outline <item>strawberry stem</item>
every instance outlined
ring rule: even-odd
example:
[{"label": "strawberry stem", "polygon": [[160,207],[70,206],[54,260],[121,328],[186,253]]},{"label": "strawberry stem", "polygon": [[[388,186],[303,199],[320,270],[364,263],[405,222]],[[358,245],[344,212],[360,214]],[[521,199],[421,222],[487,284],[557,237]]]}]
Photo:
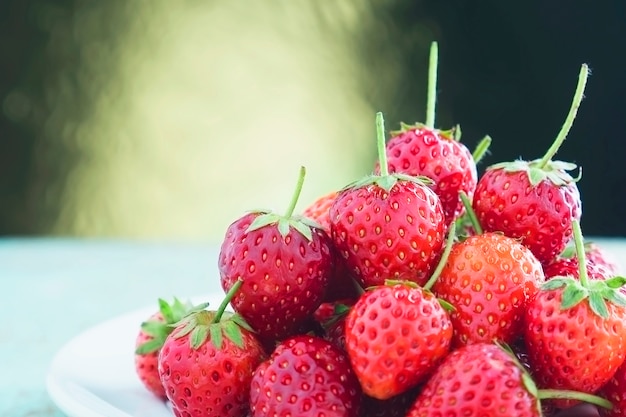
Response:
[{"label": "strawberry stem", "polygon": [[380,170],[380,176],[385,177],[389,175],[388,165],[387,158],[386,150],[385,137],[384,118],[382,112],[377,112],[376,117],[377,147],[379,160]]},{"label": "strawberry stem", "polygon": [[459,196],[465,209],[467,215],[473,228],[474,228],[475,234],[479,235],[483,234],[483,230],[478,220],[475,212],[473,209],[472,204],[467,195],[464,191],[460,191]]},{"label": "strawberry stem", "polygon": [[304,179],[306,174],[306,170],[304,166],[301,166],[299,172],[299,176],[297,184],[296,183],[296,188],[284,217],[288,219],[292,216],[299,198],[303,185]]},{"label": "strawberry stem", "polygon": [[243,283],[242,279],[238,279],[228,291],[225,296],[218,308],[213,319],[212,323],[219,323],[224,313],[226,308],[239,290]]},{"label": "strawberry stem", "polygon": [[567,390],[545,389],[539,389],[537,392],[537,397],[539,400],[548,399],[561,399],[578,400],[596,405],[608,409],[614,408],[611,402],[601,397],[594,395],[582,392]]},{"label": "strawberry stem", "polygon": [[487,152],[492,142],[492,138],[487,134],[477,145],[472,154],[472,158],[477,165]]},{"label": "strawberry stem", "polygon": [[584,96],[584,92],[589,72],[588,66],[586,64],[582,64],[578,79],[578,83],[570,109],[566,119],[554,142],[540,161],[538,167],[540,168],[544,168],[556,153],[566,138],[568,133],[572,126],[578,110]]},{"label": "strawberry stem", "polygon": [[435,120],[436,94],[437,78],[438,56],[438,43],[434,40],[431,44],[429,60],[428,81],[427,99],[426,118],[425,125],[430,128],[434,128]]},{"label": "strawberry stem", "polygon": [[580,283],[584,288],[588,288],[588,282],[589,282],[587,273],[586,264],[586,260],[584,244],[583,237],[579,221],[575,220],[572,222],[573,236],[575,245],[577,260],[578,258],[579,278]]},{"label": "strawberry stem", "polygon": [[456,223],[452,222],[449,229],[445,247],[442,255],[439,261],[435,270],[429,279],[422,288],[429,291],[436,282],[444,268],[446,264],[454,242],[456,230]]}]

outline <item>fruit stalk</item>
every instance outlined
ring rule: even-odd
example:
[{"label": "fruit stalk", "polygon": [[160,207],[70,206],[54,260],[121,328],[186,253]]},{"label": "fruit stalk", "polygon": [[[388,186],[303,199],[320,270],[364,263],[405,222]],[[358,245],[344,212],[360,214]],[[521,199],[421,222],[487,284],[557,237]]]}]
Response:
[{"label": "fruit stalk", "polygon": [[226,308],[229,304],[232,299],[236,294],[239,290],[243,283],[242,279],[238,279],[228,291],[225,296],[218,308],[213,319],[213,323],[219,323],[224,313]]},{"label": "fruit stalk", "polygon": [[379,160],[380,170],[380,174],[383,178],[389,175],[386,148],[385,140],[384,119],[382,112],[377,112],[376,117],[377,147]]},{"label": "fruit stalk", "polygon": [[303,186],[304,180],[306,174],[306,170],[304,166],[300,166],[298,181],[296,185],[296,188],[284,217],[290,219],[294,211],[300,195]]},{"label": "fruit stalk", "polygon": [[588,65],[582,64],[574,97],[567,117],[563,125],[554,142],[540,161],[539,168],[545,168],[548,163],[558,150],[566,138],[572,126],[578,110],[584,96],[584,92],[589,73]]},{"label": "fruit stalk", "polygon": [[427,99],[426,118],[425,125],[430,128],[434,128],[435,119],[436,97],[437,78],[438,56],[438,43],[434,40],[431,44],[429,60],[428,81]]}]

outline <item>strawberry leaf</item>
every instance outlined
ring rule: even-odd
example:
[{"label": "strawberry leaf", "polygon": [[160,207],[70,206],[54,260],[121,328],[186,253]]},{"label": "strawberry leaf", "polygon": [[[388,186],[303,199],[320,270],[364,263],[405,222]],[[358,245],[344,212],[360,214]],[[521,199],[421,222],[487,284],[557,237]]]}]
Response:
[{"label": "strawberry leaf", "polygon": [[213,344],[218,350],[222,348],[223,342],[222,328],[221,324],[217,323],[218,324],[213,324],[207,327],[210,333],[210,338]]},{"label": "strawberry leaf", "polygon": [[198,325],[194,327],[189,336],[190,340],[190,346],[195,350],[202,346],[207,339],[209,331],[210,326],[204,325]]},{"label": "strawberry leaf", "polygon": [[605,280],[604,282],[607,287],[614,289],[618,289],[625,285],[626,283],[626,277],[618,276],[616,276]]},{"label": "strawberry leaf", "polygon": [[227,338],[233,342],[238,348],[243,348],[243,340],[240,327],[233,321],[230,320],[223,323],[223,329],[225,334]]},{"label": "strawberry leaf", "polygon": [[158,351],[162,346],[164,341],[156,339],[152,339],[142,344],[136,348],[135,353],[139,355],[143,355],[152,353]]},{"label": "strawberry leaf", "polygon": [[579,303],[586,298],[589,294],[588,290],[580,285],[581,284],[573,280],[566,285],[562,295],[561,309],[568,309],[573,307]]},{"label": "strawberry leaf", "polygon": [[590,307],[594,313],[603,318],[607,319],[609,316],[605,300],[600,292],[593,291],[589,293],[589,303]]},{"label": "strawberry leaf", "polygon": [[613,304],[624,307],[626,307],[626,297],[622,292],[614,290],[615,289],[608,289],[602,293],[602,297]]},{"label": "strawberry leaf", "polygon": [[302,235],[309,241],[312,241],[313,237],[312,234],[311,227],[299,221],[294,221],[289,224],[292,226]]},{"label": "strawberry leaf", "polygon": [[544,290],[552,290],[560,288],[566,285],[570,280],[571,282],[571,278],[563,277],[556,277],[550,279],[542,284],[541,289]]},{"label": "strawberry leaf", "polygon": [[242,316],[238,314],[235,314],[230,317],[230,321],[231,320],[241,327],[251,332],[255,332],[255,331],[246,321]]}]

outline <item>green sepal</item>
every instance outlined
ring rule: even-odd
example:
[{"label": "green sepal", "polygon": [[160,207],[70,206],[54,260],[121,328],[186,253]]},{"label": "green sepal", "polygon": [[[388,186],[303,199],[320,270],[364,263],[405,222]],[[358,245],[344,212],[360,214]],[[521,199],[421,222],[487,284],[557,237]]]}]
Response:
[{"label": "green sepal", "polygon": [[565,287],[562,296],[561,309],[567,309],[571,308],[575,306],[582,301],[587,297],[591,295],[580,283],[572,279]]},{"label": "green sepal", "polygon": [[313,238],[312,228],[322,229],[322,226],[312,220],[299,215],[296,216],[286,217],[277,213],[270,212],[258,215],[248,227],[245,232],[249,233],[267,226],[276,224],[279,232],[283,238],[287,236],[291,228],[295,229],[299,233],[305,237],[310,242]]},{"label": "green sepal", "polygon": [[[190,341],[190,345],[194,350],[198,348],[203,345],[207,338],[209,331],[213,326],[199,325],[194,327],[191,332],[189,336]],[[213,340],[215,344],[215,339],[213,339]]]},{"label": "green sepal", "polygon": [[229,321],[223,322],[223,329],[224,333],[228,339],[232,341],[235,345],[241,348],[243,347],[243,340],[242,335],[240,329],[236,323],[232,321],[228,320]]},{"label": "green sepal", "polygon": [[256,332],[247,322],[241,315],[237,314],[233,314],[230,318],[230,319],[242,328],[246,330],[251,332],[256,333]]},{"label": "green sepal", "polygon": [[375,185],[389,192],[398,181],[412,182],[423,185],[430,186],[434,184],[433,180],[425,176],[413,176],[402,173],[393,173],[388,175],[378,175],[372,174],[349,184],[342,189],[343,190],[364,188],[371,185]]},{"label": "green sepal", "polygon": [[626,277],[619,276],[615,276],[615,277],[610,278],[603,281],[606,285],[608,287],[614,289],[618,289],[622,287],[626,284]]},{"label": "green sepal", "polygon": [[609,319],[609,315],[605,300],[601,292],[591,291],[589,294],[589,305],[592,311],[597,315],[605,319]]},{"label": "green sepal", "polygon": [[508,173],[517,172],[526,172],[532,186],[536,186],[543,181],[547,180],[557,186],[564,186],[579,181],[582,176],[581,168],[577,177],[573,177],[567,172],[577,168],[577,165],[569,162],[557,161],[549,161],[542,167],[541,165],[542,161],[538,159],[531,161],[517,160],[509,162],[503,162],[492,165],[487,169],[501,169]]},{"label": "green sepal", "polygon": [[152,339],[142,344],[136,348],[135,353],[135,354],[142,355],[149,354],[158,351],[162,346],[163,345],[163,341],[158,339]]},{"label": "green sepal", "polygon": [[168,335],[172,332],[179,322],[191,313],[203,310],[208,306],[208,303],[202,303],[197,305],[193,305],[189,302],[182,302],[179,298],[174,298],[171,304],[161,298],[158,298],[159,311],[163,317],[163,321],[157,320],[148,320],[141,323],[141,330],[152,339],[138,346],[135,350],[135,354],[147,354],[157,351],[163,344]]},{"label": "green sepal", "polygon": [[456,307],[452,304],[446,300],[439,298],[437,300],[442,307],[445,311],[450,312],[456,311]]},{"label": "green sepal", "polygon": [[560,288],[568,284],[568,282],[572,281],[572,278],[568,277],[555,277],[546,281],[542,284],[541,289],[546,291]]},{"label": "green sepal", "polygon": [[222,329],[220,325],[216,323],[215,323],[208,325],[209,336],[210,334],[210,340],[211,340],[213,344],[218,350],[222,348],[223,344],[223,338]]}]

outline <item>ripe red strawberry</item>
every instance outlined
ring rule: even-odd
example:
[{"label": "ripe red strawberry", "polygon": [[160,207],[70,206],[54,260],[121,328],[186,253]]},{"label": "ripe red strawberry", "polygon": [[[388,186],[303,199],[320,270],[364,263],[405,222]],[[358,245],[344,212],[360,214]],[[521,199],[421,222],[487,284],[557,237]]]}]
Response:
[{"label": "ripe red strawberry", "polygon": [[[595,392],[611,379],[626,357],[626,299],[620,292],[619,288],[625,283],[626,279],[619,277],[602,280],[589,280],[586,273],[582,235],[577,221],[573,225],[579,260],[582,264],[578,279],[571,277],[556,277],[548,280],[528,306],[525,315],[524,338],[532,371],[541,387],[575,390],[590,393]],[[571,401],[561,401],[556,405],[560,407],[571,405]]]},{"label": "ripe red strawberry", "polygon": [[[342,299],[356,297],[359,295],[359,287],[345,261],[333,246],[333,256],[334,262],[333,269],[324,298],[324,302],[331,302]],[[330,209],[338,194],[336,190],[320,197],[302,211],[302,216],[310,219],[318,223],[330,237]]]},{"label": "ripe red strawberry", "polygon": [[237,280],[243,280],[243,285],[232,301],[233,309],[242,315],[264,341],[284,338],[296,332],[309,318],[322,301],[332,272],[332,242],[327,234],[307,219],[292,214],[304,180],[304,168],[302,168],[296,192],[286,215],[282,216],[271,212],[254,212],[246,214],[228,227],[219,256],[219,268],[222,286],[227,292]]},{"label": "ripe red strawberry", "polygon": [[377,113],[377,123],[379,158],[381,158],[381,175],[369,176],[347,187],[340,192],[330,210],[331,234],[335,245],[362,286],[366,287],[383,284],[386,279],[409,280],[422,284],[429,276],[439,256],[443,245],[445,229],[443,209],[438,197],[426,184],[415,177],[388,173],[384,145],[384,130],[382,113]]},{"label": "ripe red strawberry", "polygon": [[332,191],[320,197],[302,211],[302,216],[306,217],[315,221],[326,231],[330,232],[330,224],[329,211],[338,194],[338,191]]},{"label": "ripe red strawberry", "polygon": [[327,341],[313,336],[299,335],[286,339],[278,345],[268,360],[258,366],[252,379],[250,393],[251,417],[290,416],[357,417],[360,404],[361,390],[345,354]]},{"label": "ripe red strawberry", "polygon": [[263,347],[250,328],[239,315],[224,312],[227,302],[240,285],[236,285],[227,295],[225,301],[217,311],[202,310],[186,317],[166,339],[159,356],[159,375],[176,417],[244,417],[248,414],[250,385],[254,369],[265,359]]},{"label": "ripe red strawberry", "polygon": [[623,363],[617,370],[611,379],[598,391],[598,395],[606,399],[612,403],[613,407],[612,409],[601,409],[600,413],[602,417],[611,417],[626,416],[626,363]]},{"label": "ripe red strawberry", "polygon": [[447,313],[433,294],[411,282],[379,286],[365,292],[349,312],[345,322],[346,348],[353,368],[366,395],[379,399],[387,399],[412,389],[423,381],[448,352],[452,335],[452,326]]},{"label": "ripe red strawberry", "polygon": [[207,304],[202,304],[195,307],[188,303],[183,303],[175,297],[172,304],[162,299],[158,299],[159,310],[153,314],[145,321],[141,323],[141,329],[138,333],[135,343],[135,371],[145,387],[156,396],[165,399],[166,395],[158,373],[158,355],[161,348],[167,337],[174,329],[172,325],[178,322],[185,316],[196,310],[204,309]]},{"label": "ripe red strawberry", "polygon": [[524,311],[529,301],[536,293],[544,280],[544,276],[541,265],[531,251],[516,240],[498,233],[483,233],[455,243],[444,267],[433,287],[434,294],[456,307],[449,313],[454,331],[453,346],[457,347],[466,344],[480,342],[489,342],[495,339],[511,344],[519,334],[523,323]]},{"label": "ripe red strawberry", "polygon": [[576,168],[574,164],[551,160],[566,137],[581,101],[588,73],[587,65],[583,65],[580,73],[578,85],[568,117],[561,131],[550,148],[542,158],[532,161],[519,161],[500,163],[489,167],[479,181],[474,195],[473,206],[479,221],[485,231],[499,231],[510,237],[521,239],[542,263],[547,263],[564,250],[572,235],[571,224],[573,220],[580,220],[581,212],[581,200],[576,180],[567,172]]},{"label": "ripe red strawberry", "polygon": [[412,126],[403,124],[401,130],[393,132],[386,146],[390,173],[398,172],[414,176],[424,176],[430,178],[433,182],[431,187],[441,200],[447,225],[463,214],[464,208],[458,194],[462,191],[472,198],[478,179],[476,165],[471,153],[464,144],[456,140],[453,130],[449,131],[442,131],[418,124]]},{"label": "ripe red strawberry", "polygon": [[[408,412],[407,417],[430,417],[434,416],[459,417],[505,416],[528,417],[543,417],[540,399],[560,397],[571,398],[579,398],[604,407],[611,406],[604,399],[591,395],[568,391],[538,390],[533,381],[511,352],[496,344],[479,342],[461,347],[448,355],[426,383]],[[586,415],[582,409],[568,413],[559,414],[559,417],[581,417]]]},{"label": "ripe red strawberry", "polygon": [[500,416],[537,417],[541,416],[539,400],[525,387],[524,372],[512,356],[497,345],[490,343],[476,343],[464,346],[450,353],[430,378],[411,407],[407,417],[429,417],[436,416],[457,417]]}]

